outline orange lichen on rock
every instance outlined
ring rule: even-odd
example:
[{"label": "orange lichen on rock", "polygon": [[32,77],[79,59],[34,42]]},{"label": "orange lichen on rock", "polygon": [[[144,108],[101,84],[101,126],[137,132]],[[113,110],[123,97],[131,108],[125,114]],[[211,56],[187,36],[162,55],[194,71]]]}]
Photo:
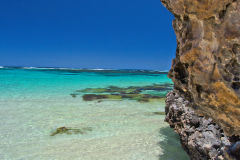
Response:
[{"label": "orange lichen on rock", "polygon": [[227,87],[226,86],[223,82],[215,82],[217,83],[213,83],[212,86],[215,92],[216,98],[215,97],[216,101],[216,106],[223,105],[228,105],[235,106],[233,105],[240,106],[240,101],[238,97],[233,91],[234,90],[232,90]]},{"label": "orange lichen on rock", "polygon": [[211,117],[225,132],[226,136],[240,136],[240,0],[184,0],[161,0],[166,7],[174,14],[175,18],[173,25],[177,39],[177,46],[176,57],[173,61],[172,67],[169,73],[169,77],[173,80],[176,89],[185,94],[192,104],[197,112],[207,117]]}]

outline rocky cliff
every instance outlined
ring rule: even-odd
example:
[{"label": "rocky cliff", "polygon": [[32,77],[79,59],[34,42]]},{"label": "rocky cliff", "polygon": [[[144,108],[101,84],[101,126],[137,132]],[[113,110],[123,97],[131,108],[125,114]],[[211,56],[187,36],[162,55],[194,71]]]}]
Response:
[{"label": "rocky cliff", "polygon": [[229,156],[235,157],[238,156],[234,150],[229,149],[231,145],[230,138],[226,136],[221,128],[210,118],[206,118],[203,116],[199,116],[194,110],[191,106],[191,103],[185,99],[185,96],[180,94],[176,89],[175,91],[168,93],[166,100],[166,114],[167,112],[166,120],[170,125],[180,136],[181,142],[183,147],[188,153],[192,160],[209,160],[207,159],[219,160],[230,159]]},{"label": "rocky cliff", "polygon": [[[233,144],[239,140],[240,132],[240,0],[161,0],[164,5],[174,14],[175,18],[173,25],[177,39],[177,44],[176,57],[173,61],[169,76],[174,82],[176,91],[184,97],[189,103],[188,107],[190,107],[197,116],[202,117],[206,119],[211,118],[211,123],[215,124],[219,127],[218,131],[223,130],[223,135],[224,133]],[[172,123],[172,127],[176,126],[176,123]]]}]

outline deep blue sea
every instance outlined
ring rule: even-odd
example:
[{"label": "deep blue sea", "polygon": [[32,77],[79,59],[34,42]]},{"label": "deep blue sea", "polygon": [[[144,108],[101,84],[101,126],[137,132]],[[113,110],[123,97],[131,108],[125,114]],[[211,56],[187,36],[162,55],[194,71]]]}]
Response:
[{"label": "deep blue sea", "polygon": [[[81,70],[73,69],[33,68],[13,68],[0,68],[0,160],[160,160],[184,160],[189,159],[181,147],[177,136],[164,120],[165,115],[154,115],[153,112],[164,112],[164,107],[165,103],[164,98],[158,101],[153,101],[145,103],[127,99],[121,100],[84,101],[81,94],[72,98],[71,93],[88,88],[104,88],[110,86],[124,87],[135,86],[146,86],[156,84],[172,84],[166,73],[155,71],[133,70]],[[52,137],[51,135],[58,127],[78,128],[91,128],[83,134],[58,134]],[[166,94],[165,91],[159,91],[155,94]]]}]

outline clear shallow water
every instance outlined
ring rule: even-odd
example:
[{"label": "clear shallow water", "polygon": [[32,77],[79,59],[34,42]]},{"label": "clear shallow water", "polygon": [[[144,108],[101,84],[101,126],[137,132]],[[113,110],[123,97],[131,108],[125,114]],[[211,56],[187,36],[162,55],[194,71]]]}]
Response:
[{"label": "clear shallow water", "polygon": [[[69,95],[78,89],[106,87],[112,85],[120,87],[137,86],[171,83],[166,74],[130,72],[83,72],[67,70],[12,69],[0,69],[0,159],[7,160],[30,160],[34,159],[41,160],[75,160],[136,160],[176,160],[187,159],[186,155],[180,146],[177,135],[172,131],[164,121],[164,116],[151,114],[154,112],[164,111],[164,100],[156,102],[144,103],[129,100],[117,101],[104,101],[100,103],[96,101],[87,102],[82,100],[81,96],[74,98]],[[87,134],[61,134],[54,136],[49,135],[58,128],[64,126],[74,128],[91,127],[92,131],[87,132]]]}]

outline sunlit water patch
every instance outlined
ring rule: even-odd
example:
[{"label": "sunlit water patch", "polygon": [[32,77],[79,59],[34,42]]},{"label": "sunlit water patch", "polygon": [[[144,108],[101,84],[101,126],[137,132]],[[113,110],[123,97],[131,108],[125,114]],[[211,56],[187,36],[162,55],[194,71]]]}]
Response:
[{"label": "sunlit water patch", "polygon": [[[160,159],[165,160],[183,160],[188,159],[185,153],[182,149],[177,136],[168,126],[164,121],[164,96],[172,84],[165,74],[153,72],[121,71],[89,71],[42,69],[24,69],[0,68],[0,75],[0,159],[7,160],[30,160],[34,159],[41,160],[79,160],[156,160]],[[105,95],[106,94],[111,95],[110,98],[83,100],[85,94]],[[118,98],[113,98],[115,94],[118,94]],[[148,100],[140,100],[147,96]],[[114,91],[110,86],[116,86]]]}]

